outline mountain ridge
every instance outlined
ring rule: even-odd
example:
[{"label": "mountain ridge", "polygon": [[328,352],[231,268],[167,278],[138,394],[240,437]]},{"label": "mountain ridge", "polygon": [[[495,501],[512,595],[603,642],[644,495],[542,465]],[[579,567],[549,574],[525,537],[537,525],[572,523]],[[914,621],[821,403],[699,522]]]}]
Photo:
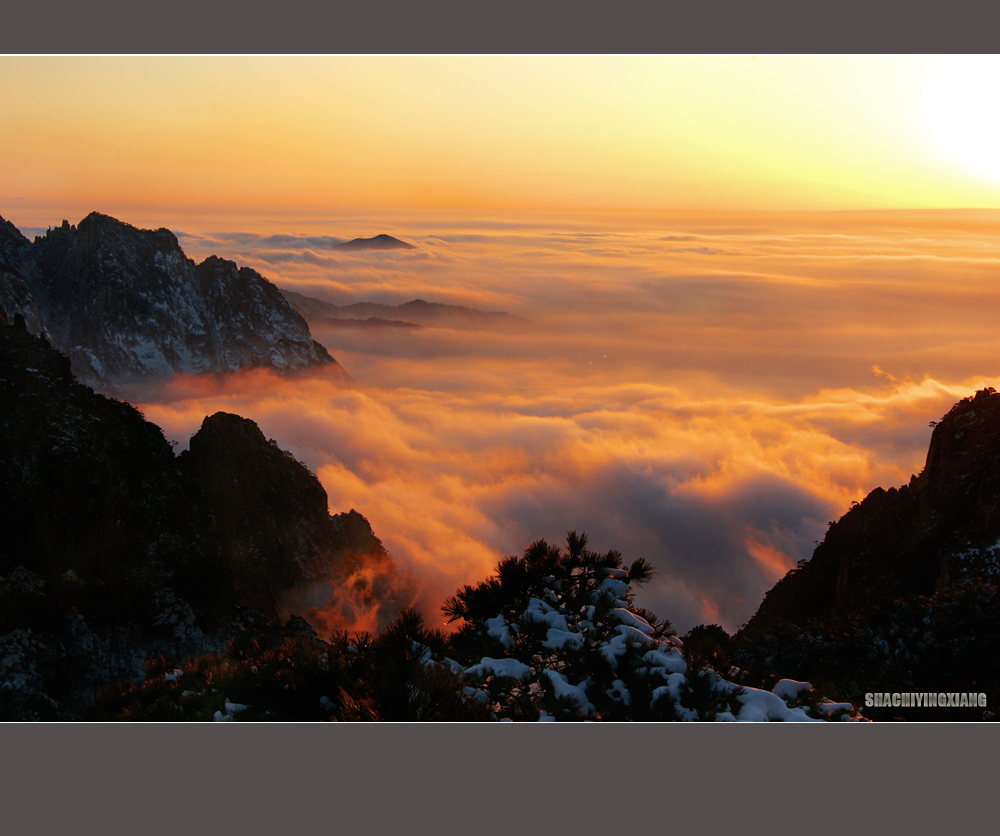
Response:
[{"label": "mountain ridge", "polygon": [[[754,616],[729,640],[717,628],[715,648],[723,658],[760,678],[775,670],[790,670],[861,705],[868,693],[985,693],[994,712],[1000,695],[1000,678],[994,661],[1000,657],[1000,394],[989,387],[957,402],[934,428],[923,470],[899,488],[876,488],[831,526],[809,560],[801,562],[768,591]],[[873,719],[911,720],[982,719],[983,709],[876,706],[865,711]]]},{"label": "mountain ridge", "polygon": [[119,393],[133,383],[166,378],[176,373],[224,373],[265,366],[281,373],[326,366],[346,381],[350,379],[322,345],[312,339],[307,323],[284,299],[274,285],[254,270],[212,255],[199,264],[186,257],[175,235],[167,229],[144,230],[94,211],[74,226],[65,221],[31,243],[6,221],[0,224],[0,300],[11,315],[21,312],[32,334],[42,332],[70,358],[77,378],[96,389]]},{"label": "mountain ridge", "polygon": [[339,324],[345,321],[360,323],[373,319],[379,324],[400,322],[421,327],[443,327],[464,330],[525,330],[531,326],[531,321],[504,311],[487,311],[463,306],[431,302],[419,298],[397,305],[368,302],[361,302],[348,305],[338,305],[294,291],[282,288],[281,292],[289,303],[308,321],[316,325],[331,323]]},{"label": "mountain ridge", "polygon": [[769,592],[746,628],[752,631],[760,620],[784,619],[793,621],[835,610],[846,613],[907,593],[930,595],[952,586],[973,571],[956,558],[970,548],[989,547],[1000,538],[1000,395],[990,388],[957,402],[934,428],[923,470],[899,488],[876,488],[831,526],[809,561],[783,578]]}]

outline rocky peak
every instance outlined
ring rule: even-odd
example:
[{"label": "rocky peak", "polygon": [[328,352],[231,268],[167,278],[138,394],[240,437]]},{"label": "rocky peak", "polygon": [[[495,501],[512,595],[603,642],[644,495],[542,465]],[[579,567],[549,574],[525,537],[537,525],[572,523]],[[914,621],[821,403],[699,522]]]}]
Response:
[{"label": "rocky peak", "polygon": [[[995,661],[1000,648],[1000,394],[986,388],[956,404],[934,428],[924,470],[903,487],[875,490],[832,525],[810,560],[787,574],[768,592],[756,614],[736,636],[730,661],[755,676],[771,676],[775,670],[792,669],[818,687],[849,695],[873,692],[959,692],[971,689],[987,695],[989,707],[995,706],[1000,687]],[[873,709],[864,710],[871,719],[917,720],[981,719],[982,708]]]},{"label": "rocky peak", "polygon": [[276,287],[254,271],[212,256],[199,266],[185,256],[175,235],[167,229],[143,230],[94,211],[75,226],[65,221],[30,244],[8,224],[0,229],[0,305],[24,315],[31,331],[45,330],[57,347],[69,356],[78,379],[100,390],[119,394],[133,383],[171,376],[176,373],[224,373],[250,367],[268,367],[284,373],[323,365],[348,378],[323,347],[312,339],[306,322],[284,299]]},{"label": "rocky peak", "polygon": [[68,360],[42,336],[31,336],[20,313],[9,318],[0,305],[0,512],[0,668],[5,678],[0,694],[0,719],[69,719],[111,680],[140,674],[145,660],[167,654],[176,658],[223,648],[227,639],[257,623],[274,625],[286,597],[299,593],[299,612],[318,607],[317,622],[340,630],[345,621],[327,602],[343,602],[394,613],[401,606],[391,598],[398,585],[391,560],[361,514],[328,515],[326,494],[316,477],[245,418],[223,413],[208,417],[186,453],[177,458],[160,429],[125,402],[98,394],[73,380]]},{"label": "rocky peak", "polygon": [[919,491],[932,495],[944,495],[957,492],[966,493],[977,476],[980,488],[984,485],[982,480],[997,472],[996,464],[1000,461],[1000,395],[990,387],[979,391],[973,396],[960,401],[934,426],[924,470],[914,481],[914,487]]},{"label": "rocky peak", "polygon": [[830,527],[810,561],[790,572],[769,591],[747,629],[757,629],[780,620],[803,623],[831,610],[844,614],[875,606],[905,594],[931,595],[954,585],[957,581],[990,571],[1000,532],[1000,394],[989,388],[957,403],[934,428],[924,470],[900,488],[877,488]]},{"label": "rocky peak", "polygon": [[0,575],[22,566],[56,587],[70,569],[88,588],[96,614],[112,616],[107,602],[112,600],[115,612],[131,612],[144,595],[166,584],[208,607],[228,598],[217,551],[203,536],[207,518],[194,501],[163,433],[127,404],[97,394],[72,380],[68,360],[42,338],[29,335],[20,317],[0,329],[0,484],[6,500],[0,507]]},{"label": "rocky peak", "polygon": [[10,222],[0,217],[0,270],[19,270],[20,252],[30,245],[30,241]]},{"label": "rocky peak", "polygon": [[375,574],[393,572],[390,559],[362,516],[353,512],[330,517],[327,494],[314,474],[272,440],[266,439],[254,421],[221,411],[206,418],[180,459],[181,469],[199,484],[237,584],[242,602],[275,617],[288,593],[306,582],[351,574],[360,559]]},{"label": "rocky peak", "polygon": [[11,319],[16,315],[22,316],[30,333],[37,334],[43,330],[41,317],[30,290],[23,276],[21,262],[24,254],[31,244],[12,223],[0,218],[0,304]]}]

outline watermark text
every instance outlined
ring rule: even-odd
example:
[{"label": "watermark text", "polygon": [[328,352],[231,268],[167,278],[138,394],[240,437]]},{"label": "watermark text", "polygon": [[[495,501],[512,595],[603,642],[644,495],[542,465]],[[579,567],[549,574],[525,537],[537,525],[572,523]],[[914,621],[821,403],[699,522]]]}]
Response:
[{"label": "watermark text", "polygon": [[896,693],[865,693],[865,707],[882,707],[905,708],[915,707],[946,708],[971,707],[985,708],[987,704],[987,697],[985,693],[942,693],[914,693],[910,692]]}]

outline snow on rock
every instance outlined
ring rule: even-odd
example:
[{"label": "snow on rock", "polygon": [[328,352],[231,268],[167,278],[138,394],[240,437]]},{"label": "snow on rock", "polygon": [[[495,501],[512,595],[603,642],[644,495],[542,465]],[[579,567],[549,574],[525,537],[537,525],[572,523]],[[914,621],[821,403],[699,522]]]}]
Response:
[{"label": "snow on rock", "polygon": [[830,715],[842,710],[850,713],[854,711],[854,707],[851,703],[837,702],[829,700],[823,700],[817,707],[823,714]]},{"label": "snow on rock", "polygon": [[787,722],[819,722],[819,718],[810,717],[803,708],[789,708],[783,699],[774,693],[758,689],[744,687],[741,692],[736,695],[735,699],[743,705],[736,717],[739,721],[764,722],[777,720]]},{"label": "snow on rock", "polygon": [[224,703],[226,713],[231,716],[248,708],[245,704],[232,703],[227,697]]},{"label": "snow on rock", "polygon": [[463,688],[463,695],[470,698],[475,702],[489,702],[489,695],[481,689],[475,689],[467,686]]}]

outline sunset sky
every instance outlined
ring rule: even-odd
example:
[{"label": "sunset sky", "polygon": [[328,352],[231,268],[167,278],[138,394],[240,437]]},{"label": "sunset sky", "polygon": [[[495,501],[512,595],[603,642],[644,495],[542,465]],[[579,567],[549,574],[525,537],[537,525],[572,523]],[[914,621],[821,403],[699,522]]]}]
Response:
[{"label": "sunset sky", "polygon": [[995,104],[1000,58],[743,56],[739,57],[202,57],[0,57],[0,213],[21,197],[28,213],[53,203],[78,206],[284,213],[350,207],[401,208],[827,209],[989,207],[1000,206],[1000,183],[984,174],[1000,175],[992,153],[1000,132]]},{"label": "sunset sky", "polygon": [[[250,417],[318,474],[336,511],[357,508],[422,590],[420,604],[430,615],[459,584],[483,580],[497,559],[541,537],[559,541],[569,529],[587,530],[593,547],[651,560],[660,574],[638,601],[686,629],[705,620],[733,629],[752,615],[765,591],[821,539],[828,523],[877,486],[899,485],[922,467],[930,428],[958,398],[1000,381],[1000,116],[1000,60],[992,57],[678,57],[0,58],[0,214],[30,236],[96,209],[137,226],[172,228],[189,258],[220,255],[252,267],[280,286],[332,302],[427,300],[511,312],[529,321],[513,332],[432,328],[397,334],[313,328],[358,385],[347,389],[318,378],[289,383],[258,371],[221,382],[183,377],[143,396],[142,411],[183,446],[205,415],[222,408]],[[416,245],[412,251],[346,253],[332,248],[340,240],[386,232]]]}]

